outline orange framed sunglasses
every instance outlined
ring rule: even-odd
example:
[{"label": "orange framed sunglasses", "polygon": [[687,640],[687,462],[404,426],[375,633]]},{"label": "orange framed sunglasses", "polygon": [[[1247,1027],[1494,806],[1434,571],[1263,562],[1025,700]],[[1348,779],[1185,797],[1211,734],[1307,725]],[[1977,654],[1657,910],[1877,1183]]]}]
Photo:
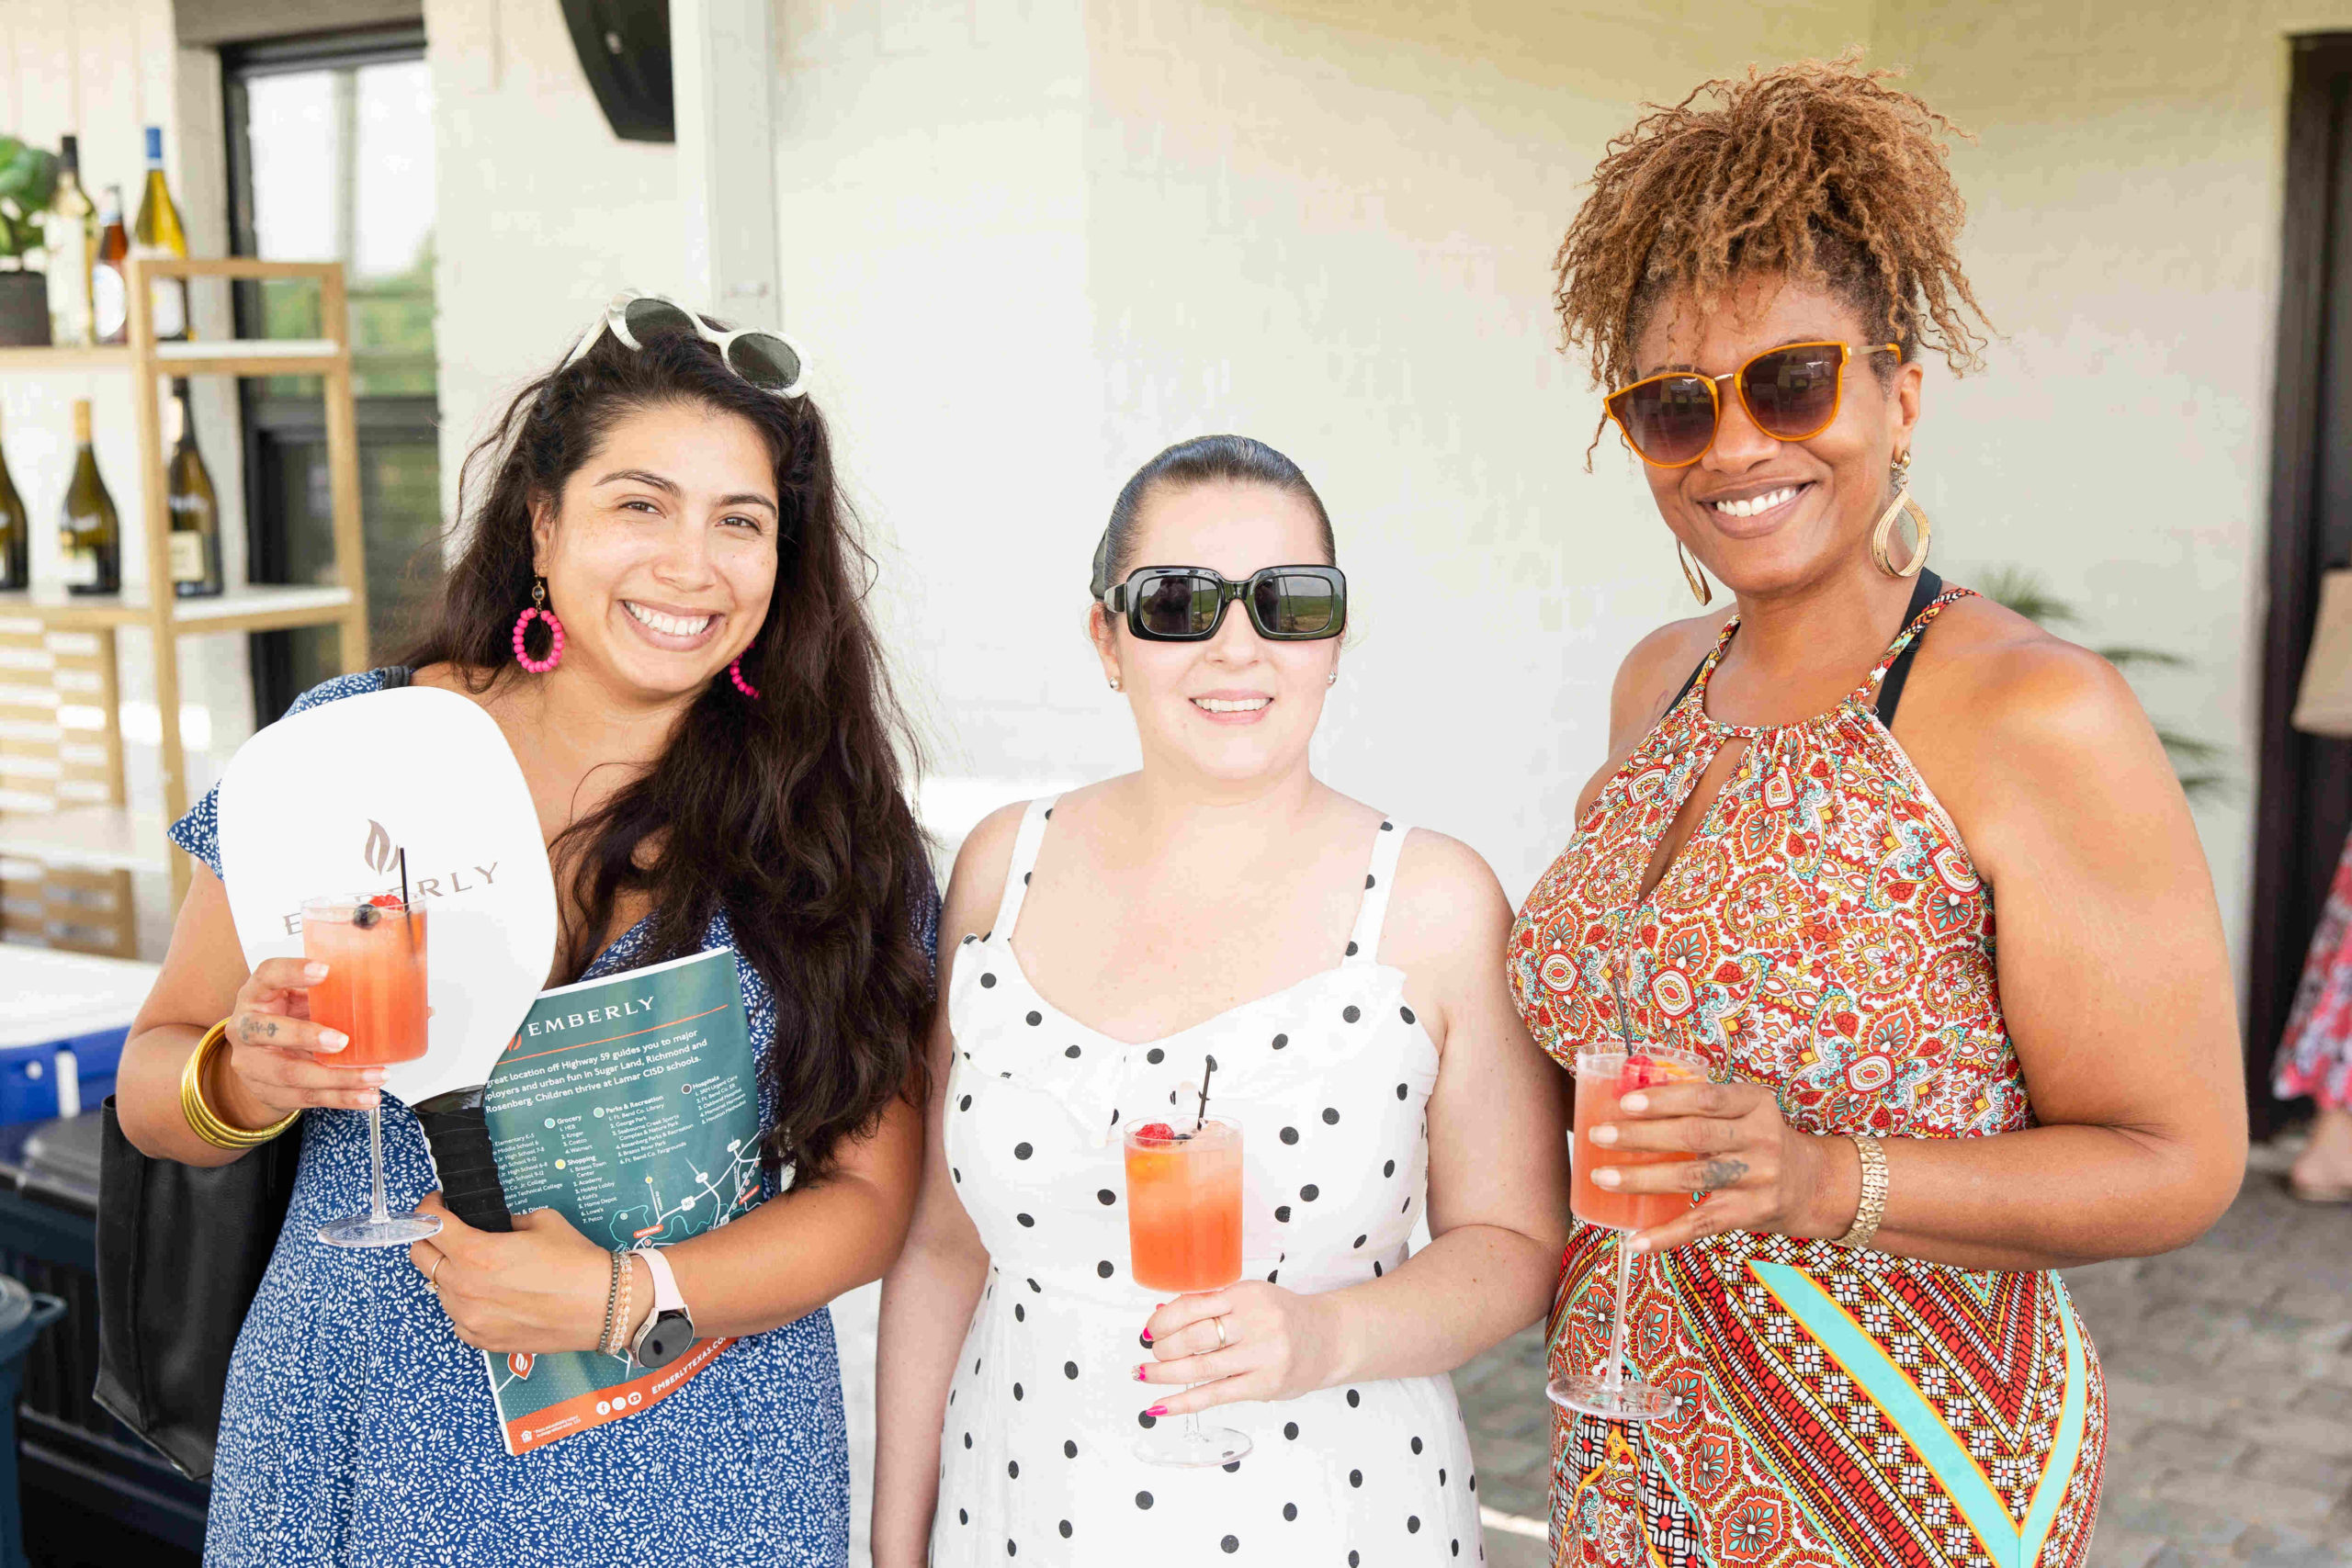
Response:
[{"label": "orange framed sunglasses", "polygon": [[1840,407],[1844,368],[1854,354],[1902,353],[1898,343],[1857,346],[1823,341],[1783,345],[1755,355],[1733,372],[1712,378],[1692,371],[1670,371],[1645,378],[1609,395],[1604,407],[1635,453],[1652,467],[1676,468],[1696,463],[1713,445],[1721,423],[1721,382],[1734,382],[1749,418],[1767,434],[1781,442],[1803,442],[1833,423]]}]

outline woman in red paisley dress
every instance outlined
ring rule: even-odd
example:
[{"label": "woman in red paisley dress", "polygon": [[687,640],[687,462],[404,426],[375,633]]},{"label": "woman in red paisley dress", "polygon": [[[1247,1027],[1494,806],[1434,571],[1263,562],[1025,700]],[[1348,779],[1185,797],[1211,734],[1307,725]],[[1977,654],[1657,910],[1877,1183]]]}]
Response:
[{"label": "woman in red paisley dress", "polygon": [[[2239,1188],[2246,1135],[2233,1003],[2213,890],[2185,801],[2142,709],[2109,664],[1923,570],[1929,536],[1906,479],[1924,420],[1924,351],[1974,369],[1983,320],[1955,251],[1964,207],[1944,160],[1944,120],[1849,59],[1712,83],[1612,141],[1560,251],[1558,302],[1570,346],[1589,351],[1615,426],[1634,450],[1695,596],[1732,602],[1644,637],[1615,678],[1610,759],[1583,791],[1568,846],[1531,895],[1511,936],[1513,987],[1535,1036],[1560,1062],[1627,1036],[1698,1052],[1712,1077],[1633,1093],[1597,1144],[1686,1158],[1594,1171],[1602,1189],[1702,1195],[1667,1223],[1628,1235],[1579,1224],[1566,1256],[1551,1338],[1554,1372],[1589,1370],[1604,1354],[1619,1246],[1634,1249],[1629,1364],[1677,1397],[1670,1416],[1628,1424],[1559,1414],[1552,1528],[1558,1562],[1797,1568],[2081,1563],[2092,1535],[2105,1443],[2105,1394],[2096,1355],[2054,1269],[2182,1247],[2205,1230]],[[2091,514],[2052,525],[2129,532],[2123,521]]]}]

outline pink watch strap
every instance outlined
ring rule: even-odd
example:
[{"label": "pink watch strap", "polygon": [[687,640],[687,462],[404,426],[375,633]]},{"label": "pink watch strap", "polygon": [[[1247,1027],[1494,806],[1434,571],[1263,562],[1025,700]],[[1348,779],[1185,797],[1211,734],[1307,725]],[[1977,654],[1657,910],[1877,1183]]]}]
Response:
[{"label": "pink watch strap", "polygon": [[651,1317],[657,1317],[664,1312],[685,1311],[685,1305],[676,1285],[672,1267],[661,1248],[645,1248],[639,1255],[646,1261],[653,1286],[654,1297]]}]

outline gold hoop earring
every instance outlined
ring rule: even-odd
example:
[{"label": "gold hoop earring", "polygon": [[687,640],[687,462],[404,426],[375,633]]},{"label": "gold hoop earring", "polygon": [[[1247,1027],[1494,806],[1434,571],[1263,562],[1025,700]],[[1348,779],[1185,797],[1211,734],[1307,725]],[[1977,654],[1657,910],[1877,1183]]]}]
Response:
[{"label": "gold hoop earring", "polygon": [[[1875,525],[1871,537],[1871,556],[1878,569],[1890,577],[1901,579],[1915,578],[1923,568],[1928,558],[1932,535],[1928,517],[1912,498],[1907,485],[1901,487]],[[1913,521],[1917,536],[1908,563],[1899,568],[1891,559],[1890,550],[1895,521],[1907,511]]]},{"label": "gold hoop earring", "polygon": [[1702,607],[1711,604],[1713,596],[1712,586],[1703,571],[1689,555],[1681,540],[1678,537],[1676,542],[1677,557],[1687,584],[1694,598]]}]

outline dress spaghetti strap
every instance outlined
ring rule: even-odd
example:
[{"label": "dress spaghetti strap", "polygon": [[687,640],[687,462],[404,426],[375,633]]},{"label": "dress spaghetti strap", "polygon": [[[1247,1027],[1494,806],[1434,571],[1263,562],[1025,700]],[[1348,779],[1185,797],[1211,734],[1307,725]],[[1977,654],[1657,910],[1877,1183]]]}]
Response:
[{"label": "dress spaghetti strap", "polygon": [[988,934],[1001,929],[1011,939],[1039,852],[1047,823],[1059,795],[1036,799],[1029,803],[1018,829],[998,911]]},{"label": "dress spaghetti strap", "polygon": [[1409,826],[1384,819],[1376,835],[1369,861],[1362,902],[1343,958],[1343,964],[1376,964],[1380,935],[1404,841],[1411,829]]}]

